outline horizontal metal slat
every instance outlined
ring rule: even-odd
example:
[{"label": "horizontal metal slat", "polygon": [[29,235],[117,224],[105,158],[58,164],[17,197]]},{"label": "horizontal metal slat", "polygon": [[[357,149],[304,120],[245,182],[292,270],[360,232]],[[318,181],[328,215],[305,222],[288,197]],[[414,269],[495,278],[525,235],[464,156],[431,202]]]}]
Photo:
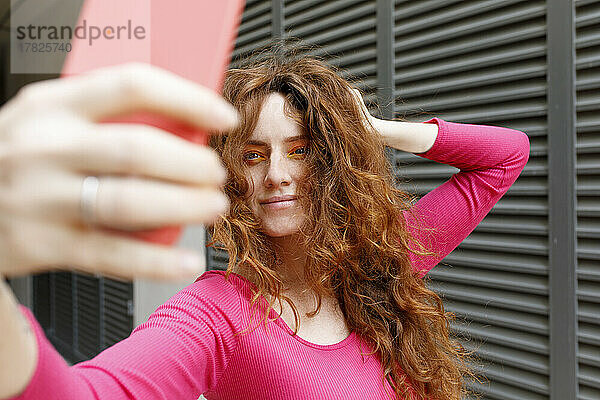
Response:
[{"label": "horizontal metal slat", "polygon": [[[501,214],[527,215],[530,211],[532,215],[547,215],[547,199],[525,197],[516,199],[509,197],[503,197],[494,207],[492,211]],[[547,192],[547,180],[537,177],[530,179],[526,182],[519,182],[526,179],[521,178],[511,187],[507,193],[509,195],[513,194],[523,196],[546,196]],[[428,193],[444,182],[434,181],[423,178],[418,181],[412,181],[399,183],[398,187],[403,190],[419,196],[420,197]],[[398,170],[394,172],[398,180],[405,181],[406,177],[402,170]],[[412,178],[420,178],[414,176]]]},{"label": "horizontal metal slat", "polygon": [[245,2],[245,6],[246,8],[250,8],[256,5],[264,2],[268,3],[272,3],[271,2],[270,0],[246,0]]},{"label": "horizontal metal slat", "polygon": [[598,246],[598,240],[594,239],[579,238],[578,242],[577,253],[578,258],[591,260],[595,260],[600,261],[600,250]]},{"label": "horizontal metal slat", "polygon": [[[348,31],[357,32],[375,27],[375,8],[374,3],[348,9],[340,9],[338,12],[326,17],[313,21],[301,26],[296,27],[292,26],[286,29],[291,35],[307,39],[311,39],[311,37],[324,31],[325,30],[332,31],[334,27],[341,28],[345,28],[344,31]],[[340,34],[332,33],[332,37],[339,37]]]},{"label": "horizontal metal slat", "polygon": [[470,35],[474,35],[497,28],[511,26],[511,30],[520,22],[528,21],[545,15],[545,4],[539,4],[539,2],[528,2],[521,5],[501,14],[491,15],[485,15],[479,18],[475,18],[453,24],[445,23],[422,34],[410,35],[410,37],[402,38],[402,26],[397,26],[394,30],[396,41],[394,48],[395,52],[398,53],[413,48],[422,46],[423,43],[432,44],[438,42],[448,41],[460,37]]},{"label": "horizontal metal slat", "polygon": [[[489,104],[492,105],[500,102],[523,101],[530,99],[534,100],[540,98],[546,94],[546,85],[545,80],[525,80],[525,81],[506,83],[502,85],[494,86],[486,88],[476,86],[465,90],[461,87],[442,87],[439,93],[436,93],[426,97],[412,98],[411,100],[403,91],[397,92],[396,99],[403,102],[397,102],[396,108],[397,112],[405,112],[413,110],[416,104],[424,109],[433,111],[442,110],[447,110],[465,107],[477,106]],[[419,95],[418,90],[412,95]],[[410,102],[405,101],[409,98]]]},{"label": "horizontal metal slat", "polygon": [[[590,47],[597,46],[600,44],[600,33],[594,31],[590,32],[583,32],[579,31],[575,43],[575,48],[579,50]],[[600,22],[595,22],[598,23]]]},{"label": "horizontal metal slat", "polygon": [[[544,394],[547,389],[543,383],[547,380],[548,370],[548,357],[542,355],[521,351],[490,343],[483,343],[463,342],[463,346],[469,351],[476,350],[478,356],[485,360],[490,361],[494,364],[502,364],[502,374],[495,376],[488,373],[487,377],[503,382],[513,384],[518,386],[529,381],[537,387],[529,387],[538,393]],[[514,375],[510,373],[514,370]]]},{"label": "horizontal metal slat", "polygon": [[[319,2],[310,7],[304,7],[303,12],[295,12],[294,7],[285,7],[284,9],[285,15],[284,24],[286,28],[299,25],[303,25],[312,21],[322,20],[330,16],[337,14],[342,10],[347,10],[351,8],[360,8],[355,6],[365,2],[365,0],[331,0],[326,2]],[[375,2],[368,2],[361,7],[373,12],[375,11]]]},{"label": "horizontal metal slat", "polygon": [[579,301],[578,308],[578,321],[598,325],[600,325],[600,304],[581,301]]},{"label": "horizontal metal slat", "polygon": [[[600,348],[596,346],[592,346],[585,344],[580,343],[578,350],[578,359],[581,364],[589,366],[595,368],[600,368]],[[600,378],[600,369],[598,373],[598,378]]]},{"label": "horizontal metal slat", "polygon": [[[596,199],[588,197],[585,197],[580,195],[577,200],[578,200],[577,209],[577,215],[580,217],[600,217],[600,205]],[[598,186],[586,185],[578,188],[578,195],[580,190],[585,193],[593,192],[591,194],[593,197],[595,191],[597,194]]]},{"label": "horizontal metal slat", "polygon": [[[578,327],[578,337],[579,343],[582,343],[595,346],[600,348],[600,325],[591,324],[583,322],[579,322]],[[600,354],[600,350],[598,353]]]},{"label": "horizontal metal slat", "polygon": [[[474,73],[474,65],[478,69],[490,67],[500,68],[500,66],[518,62],[522,63],[533,58],[538,58],[544,56],[546,51],[544,40],[538,40],[533,44],[530,42],[513,44],[501,47],[496,47],[484,52],[480,52],[464,55],[451,59],[436,60],[433,62],[422,61],[424,62],[413,68],[403,67],[401,57],[396,64],[396,84],[400,85],[407,82],[416,81],[441,77],[451,74],[456,74],[462,72]],[[543,63],[538,63],[534,67],[537,71]]]},{"label": "horizontal metal slat", "polygon": [[584,6],[591,4],[596,4],[598,0],[574,0],[574,3],[578,13],[582,13],[581,9]]},{"label": "horizontal metal slat", "polygon": [[[494,206],[493,211],[494,212],[500,215],[505,214],[516,215],[520,215],[524,216],[528,215],[535,216],[548,216],[548,204],[546,198],[534,197],[510,198],[504,198]],[[547,191],[544,185],[541,184],[537,187],[532,189],[530,185],[527,190],[523,190],[523,194],[529,194],[532,196],[543,196]]]},{"label": "horizontal metal slat", "polygon": [[452,265],[463,265],[481,269],[485,269],[510,273],[521,273],[530,274],[536,276],[547,276],[548,272],[547,257],[530,255],[518,254],[511,252],[503,253],[496,257],[490,257],[490,252],[485,250],[466,249],[460,246],[443,259],[444,263]]},{"label": "horizontal metal slat", "polygon": [[577,227],[576,231],[579,238],[586,239],[600,239],[600,223],[596,221],[585,218],[579,218],[577,223]]},{"label": "horizontal metal slat", "polygon": [[[469,284],[481,288],[490,288],[502,290],[504,289],[524,294],[543,295],[548,295],[548,289],[547,278],[538,276],[534,276],[521,273],[520,274],[489,270],[479,270],[475,268],[461,267],[453,265],[451,268],[435,268],[429,272],[430,276],[434,279],[446,282],[462,283],[469,282]],[[444,263],[449,263],[444,259]]]},{"label": "horizontal metal slat", "polygon": [[267,26],[270,28],[272,17],[269,11],[268,13],[258,16],[252,19],[245,23],[241,24],[238,33],[238,37],[243,36],[250,33],[255,30],[258,30]]},{"label": "horizontal metal slat", "polygon": [[474,2],[463,2],[454,7],[445,7],[430,11],[418,18],[412,17],[407,20],[406,15],[397,9],[394,14],[395,20],[395,26],[394,35],[406,35],[418,30],[430,29],[437,26],[446,25],[457,20],[461,20],[485,13],[519,3],[523,0],[482,0]]},{"label": "horizontal metal slat", "polygon": [[271,13],[272,1],[268,0],[259,0],[251,3],[247,1],[246,2],[241,21],[240,26],[245,25],[252,20],[264,15]]},{"label": "horizontal metal slat", "polygon": [[502,368],[497,369],[502,372],[497,375],[486,371],[486,376],[502,382],[512,384],[517,386],[526,385],[530,389],[544,395],[547,391],[547,383],[548,365],[548,357],[532,353],[528,353],[521,351],[489,343],[477,343],[463,342],[463,346],[469,351],[476,350],[478,356],[485,360],[493,362],[493,365],[501,364]]},{"label": "horizontal metal slat", "polygon": [[240,60],[245,56],[251,53],[258,48],[265,46],[271,42],[271,33],[270,28],[266,31],[262,32],[263,36],[256,39],[256,41],[243,46],[236,47],[232,54],[232,65],[236,66],[246,60]]},{"label": "horizontal metal slat", "polygon": [[483,289],[465,284],[459,284],[446,282],[440,283],[432,280],[429,285],[437,293],[445,298],[455,301],[461,301],[476,304],[481,304],[490,305],[496,307],[543,315],[547,315],[548,311],[548,297],[518,293],[505,290],[500,290],[487,288]]},{"label": "horizontal metal slat", "polygon": [[545,336],[495,326],[488,323],[480,323],[469,321],[465,323],[451,323],[451,327],[453,334],[464,340],[473,340],[477,343],[492,343],[501,346],[532,353],[548,356],[549,351],[548,338]]},{"label": "horizontal metal slat", "polygon": [[490,324],[501,327],[547,336],[548,334],[548,320],[547,316],[539,315],[496,307],[486,304],[474,304],[462,301],[454,301],[447,298],[444,302],[446,311],[453,312],[459,318],[477,321],[483,324]]},{"label": "horizontal metal slat", "polygon": [[475,107],[474,105],[468,109],[449,112],[444,110],[426,110],[430,113],[436,113],[437,116],[445,120],[450,121],[466,123],[474,123],[494,125],[494,122],[498,120],[506,120],[511,117],[515,119],[543,116],[547,115],[547,108],[545,99],[540,97],[535,99],[528,99],[524,101],[514,101],[506,103],[488,104]]},{"label": "horizontal metal slat", "polygon": [[580,301],[586,301],[598,303],[600,306],[600,283],[596,282],[592,282],[584,280],[579,280],[577,290],[577,296]]},{"label": "horizontal metal slat", "polygon": [[[237,38],[235,46],[236,50],[243,48],[250,44],[253,44],[257,42],[266,37],[270,37],[271,33],[271,26],[263,26],[263,27],[239,36]],[[236,52],[234,50],[234,55]]]},{"label": "horizontal metal slat", "polygon": [[305,10],[310,9],[322,3],[322,0],[296,0],[298,1],[290,0],[284,0],[283,5],[284,3],[284,11],[286,16],[292,16],[297,13]]},{"label": "horizontal metal slat", "polygon": [[594,262],[586,260],[578,260],[577,271],[578,279],[584,279],[596,282],[600,282],[600,265]]},{"label": "horizontal metal slat", "polygon": [[591,388],[581,384],[581,382],[580,381],[578,400],[595,400],[600,399],[600,389]]},{"label": "horizontal metal slat", "polygon": [[600,22],[600,8],[598,5],[597,1],[590,1],[588,4],[595,6],[592,8],[585,9],[581,6],[584,4],[577,4],[576,12],[575,16],[576,28],[580,28],[588,26],[597,26]]},{"label": "horizontal metal slat", "polygon": [[438,0],[423,0],[416,2],[410,0],[406,1],[401,1],[395,0],[394,15],[396,24],[401,19],[405,19],[428,13],[441,8],[450,6],[454,4],[464,2],[464,0],[445,0],[443,3]]},{"label": "horizontal metal slat", "polygon": [[353,24],[325,25],[319,25],[320,30],[315,31],[313,35],[301,35],[295,31],[288,31],[288,33],[294,36],[300,36],[306,42],[323,46],[330,44],[334,46],[336,41],[348,40],[350,38],[369,43],[374,43],[376,23],[375,17],[370,18],[365,18]]},{"label": "horizontal metal slat", "polygon": [[482,233],[475,231],[461,243],[461,247],[473,249],[486,250],[492,252],[506,252],[510,251],[516,254],[521,254],[544,255],[548,254],[548,243],[547,238],[543,237],[522,235],[517,237],[514,235],[497,233],[493,234]]},{"label": "horizontal metal slat", "polygon": [[360,51],[356,51],[342,56],[329,59],[328,62],[339,67],[343,68],[347,71],[354,71],[354,74],[363,73],[375,76],[376,74],[376,52],[374,48],[367,48]]},{"label": "horizontal metal slat", "polygon": [[592,111],[600,110],[600,99],[596,91],[579,91],[578,94],[578,99],[576,104],[576,108],[577,112]]},{"label": "horizontal metal slat", "polygon": [[[470,93],[487,90],[499,93],[499,100],[502,101],[502,92],[513,86],[512,90],[525,89],[529,86],[529,90],[533,92],[532,86],[536,87],[535,91],[539,96],[539,90],[546,87],[545,80],[532,78],[545,78],[546,68],[542,62],[530,61],[515,64],[483,69],[473,69],[456,75],[453,70],[448,69],[443,77],[430,76],[424,80],[413,83],[405,82],[402,75],[395,82],[402,98],[421,97],[430,94],[434,94],[436,98],[442,93],[450,92],[450,96],[455,95],[458,100],[469,93],[456,93],[457,91],[468,89]],[[511,83],[517,81],[520,83]],[[487,88],[483,86],[492,86]]]},{"label": "horizontal metal slat", "polygon": [[577,72],[576,88],[578,92],[586,90],[595,90],[600,88],[600,73],[593,69],[582,69]]},{"label": "horizontal metal slat", "polygon": [[[600,159],[600,133],[596,134],[588,134],[580,135],[577,140],[576,149],[578,154],[592,154],[596,155]],[[598,161],[600,164],[600,160]]]},{"label": "horizontal metal slat", "polygon": [[[468,387],[483,394],[485,399],[496,400],[548,400],[548,396],[539,394],[526,390],[527,386],[519,387],[504,384],[497,381],[488,381],[483,384],[475,382],[468,384]],[[501,375],[501,371],[495,372],[490,371],[490,376]]]},{"label": "horizontal metal slat", "polygon": [[[548,235],[548,223],[546,217],[517,215],[513,216],[508,216],[505,214],[496,215],[492,214],[488,214],[484,219],[477,227],[477,232],[492,233],[504,233],[532,235]],[[503,200],[502,198],[499,203]]]},{"label": "horizontal metal slat", "polygon": [[598,368],[579,364],[579,372],[578,374],[580,383],[595,389],[600,389],[600,374]]},{"label": "horizontal metal slat", "polygon": [[[313,50],[308,51],[306,54],[312,56],[327,58],[338,54],[342,57],[353,57],[353,52],[360,51],[371,50],[371,51],[375,50],[375,33],[364,33],[359,35],[352,35],[348,36],[343,39],[334,41],[318,47]],[[374,58],[374,55],[369,56]]]},{"label": "horizontal metal slat", "polygon": [[461,38],[455,40],[442,46],[434,46],[422,45],[429,42],[424,42],[419,46],[410,47],[403,48],[399,43],[395,48],[395,64],[396,68],[401,68],[416,64],[429,63],[436,60],[443,60],[449,58],[455,58],[469,53],[473,54],[480,53],[485,50],[516,43],[523,42],[537,41],[537,39],[545,37],[545,29],[544,20],[535,23],[531,23],[526,26],[520,27],[512,27],[511,31],[489,32],[483,35]]}]

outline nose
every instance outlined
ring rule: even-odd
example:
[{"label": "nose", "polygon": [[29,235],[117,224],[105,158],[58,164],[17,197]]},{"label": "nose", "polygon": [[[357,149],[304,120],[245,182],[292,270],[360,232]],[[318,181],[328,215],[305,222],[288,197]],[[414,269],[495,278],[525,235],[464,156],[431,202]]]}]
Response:
[{"label": "nose", "polygon": [[291,169],[291,165],[288,158],[285,155],[271,154],[264,181],[265,188],[275,188],[279,186],[286,186],[290,185],[292,178]]}]

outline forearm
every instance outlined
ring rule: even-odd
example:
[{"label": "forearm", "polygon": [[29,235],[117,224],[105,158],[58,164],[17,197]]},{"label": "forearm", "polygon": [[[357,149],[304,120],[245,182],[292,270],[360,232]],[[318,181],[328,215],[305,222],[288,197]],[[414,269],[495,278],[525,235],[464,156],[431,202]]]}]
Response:
[{"label": "forearm", "polygon": [[20,311],[15,296],[0,274],[0,325],[3,329],[0,341],[0,399],[5,399],[13,397],[21,393],[31,380],[37,364],[37,345],[34,333]]},{"label": "forearm", "polygon": [[371,122],[373,126],[383,137],[386,145],[395,149],[413,153],[423,153],[429,150],[433,146],[438,134],[438,128],[437,124],[408,122],[389,120],[384,120],[373,118]]}]

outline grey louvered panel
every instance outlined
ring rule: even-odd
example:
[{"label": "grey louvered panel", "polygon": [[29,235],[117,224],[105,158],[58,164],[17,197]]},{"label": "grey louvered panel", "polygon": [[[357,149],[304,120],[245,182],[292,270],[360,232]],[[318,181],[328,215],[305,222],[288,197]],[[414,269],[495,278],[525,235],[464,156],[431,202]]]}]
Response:
[{"label": "grey louvered panel", "polygon": [[353,81],[366,94],[365,99],[369,105],[374,101],[376,81],[376,9],[374,0],[339,0],[324,2],[309,1],[296,2],[284,1],[284,26],[287,36],[297,37],[310,44],[316,44],[319,48],[307,54],[314,55],[325,58],[330,64],[340,68],[340,76]]},{"label": "grey louvered panel", "polygon": [[268,43],[272,36],[271,17],[271,10],[272,2],[269,0],[260,0],[256,1],[246,1],[244,10],[236,39],[235,47],[232,56],[230,67],[235,68],[241,66],[244,58],[250,54],[256,49]]},{"label": "grey louvered panel", "polygon": [[467,1],[445,7],[438,1],[438,10],[432,10],[432,3],[419,14],[413,9],[407,18],[401,6],[396,9],[396,86],[397,110],[400,115],[409,116],[422,111],[452,120],[467,122],[487,122],[503,120],[514,120],[515,116],[532,117],[545,115],[545,46],[544,1]]},{"label": "grey louvered panel", "polygon": [[[548,215],[546,115],[546,54],[545,1],[481,0],[477,1],[395,1],[395,80],[396,116],[420,122],[433,116],[457,122],[506,126],[526,132],[530,138],[531,148],[529,163],[519,178],[468,238],[429,273],[432,279],[429,286],[444,297],[445,308],[467,322],[453,325],[453,333],[471,338],[463,343],[474,350],[484,365],[474,367],[489,379],[485,384],[471,383],[470,387],[483,393],[483,399],[547,399],[549,394],[548,301]],[[446,181],[457,169],[402,152],[396,152],[393,159],[400,187],[420,197]]]},{"label": "grey louvered panel", "polygon": [[104,321],[104,335],[102,342],[103,347],[110,347],[115,343],[129,336],[133,328],[133,316],[132,311],[133,287],[130,282],[113,279],[103,278],[104,296],[104,301],[102,309]]},{"label": "grey louvered panel", "polygon": [[600,1],[576,1],[576,43],[577,135],[577,194],[578,286],[577,290],[578,304],[578,365],[579,399],[591,400],[600,398],[600,170]]},{"label": "grey louvered panel", "polygon": [[51,303],[54,304],[54,319],[53,324],[55,337],[68,346],[73,346],[73,303],[72,274],[69,272],[58,272],[53,274],[53,279],[54,287],[51,291]]},{"label": "grey louvered panel", "polygon": [[87,358],[91,358],[100,351],[100,337],[101,333],[99,328],[100,322],[100,298],[98,278],[85,274],[74,274],[74,277],[77,281],[77,289],[76,293],[77,299],[77,327],[76,331],[77,337],[77,351]]}]

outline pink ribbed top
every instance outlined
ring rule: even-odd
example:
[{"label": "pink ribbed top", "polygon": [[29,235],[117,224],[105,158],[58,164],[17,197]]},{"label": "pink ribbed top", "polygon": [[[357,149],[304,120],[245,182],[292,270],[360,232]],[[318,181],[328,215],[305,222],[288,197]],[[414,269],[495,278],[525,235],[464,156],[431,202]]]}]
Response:
[{"label": "pink ribbed top", "polygon": [[[32,313],[21,305],[21,310],[34,328],[39,348],[38,364],[31,382],[22,394],[14,399],[76,400],[97,399],[197,399],[201,393],[210,400],[258,399],[262,400],[289,399],[363,399],[387,399],[392,393],[390,386],[382,381],[381,365],[374,355],[364,355],[372,351],[371,347],[354,332],[337,344],[329,345],[314,344],[292,335],[292,331],[280,317],[266,329],[261,325],[248,335],[235,335],[246,328],[250,318],[249,309],[252,283],[235,273],[225,280],[223,271],[210,271],[176,294],[158,309],[127,338],[104,351],[93,359],[69,367],[49,342]],[[413,266],[424,275],[468,236],[515,181],[528,161],[529,141],[525,133],[507,128],[453,123],[434,118],[426,123],[438,123],[439,133],[432,148],[419,156],[461,169],[447,181],[424,196],[414,206],[422,223],[436,228],[436,232],[414,232],[424,243],[440,253],[441,257],[412,257]],[[270,318],[279,316],[272,309]]]}]

